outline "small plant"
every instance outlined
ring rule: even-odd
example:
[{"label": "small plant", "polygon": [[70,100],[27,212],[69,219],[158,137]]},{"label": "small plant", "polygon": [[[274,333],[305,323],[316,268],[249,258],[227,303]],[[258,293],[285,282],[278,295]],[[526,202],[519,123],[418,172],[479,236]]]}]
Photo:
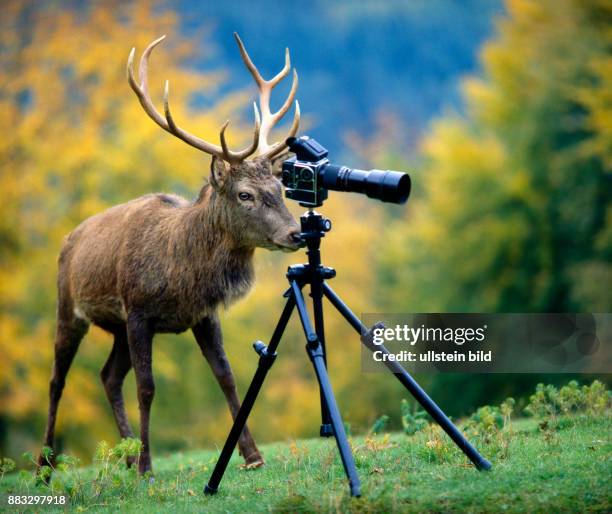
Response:
[{"label": "small plant", "polygon": [[99,466],[98,472],[94,481],[94,492],[95,496],[99,496],[107,490],[117,489],[125,489],[129,490],[133,489],[136,485],[138,477],[134,466],[126,472],[125,467],[125,461],[129,458],[138,458],[142,447],[141,441],[136,438],[126,438],[114,447],[110,447],[105,441],[101,441],[98,445],[95,453],[94,460]]},{"label": "small plant", "polygon": [[582,388],[584,408],[588,414],[601,414],[609,410],[612,405],[612,394],[602,382],[596,380],[589,386],[583,386]]},{"label": "small plant", "polygon": [[46,446],[41,449],[40,454],[43,460],[47,464],[41,464],[36,460],[31,452],[25,452],[21,455],[23,460],[35,466],[36,472],[34,476],[28,471],[23,469],[19,472],[20,481],[22,487],[28,490],[31,485],[37,486],[41,486],[49,490],[49,494],[66,494],[72,499],[82,496],[82,491],[85,485],[78,467],[81,462],[75,457],[64,454],[54,455],[53,449]]},{"label": "small plant", "polygon": [[504,417],[499,407],[489,405],[478,408],[468,419],[465,425],[465,429],[473,437],[481,437],[486,444],[490,444],[495,436],[504,428]]},{"label": "small plant", "polygon": [[515,402],[514,398],[508,398],[498,406],[485,406],[481,407],[469,417],[464,426],[464,429],[469,437],[480,440],[484,444],[488,446],[490,452],[495,452],[499,458],[507,458],[511,439],[514,434],[512,430],[511,417],[514,410]]},{"label": "small plant", "polygon": [[387,415],[382,415],[374,422],[370,430],[371,435],[372,434],[378,434],[385,431],[389,420],[389,416]]},{"label": "small plant", "polygon": [[[80,465],[79,459],[73,456],[62,454],[54,456],[52,448],[42,447],[40,454],[45,464],[39,466],[36,460],[30,452],[23,453],[23,459],[34,464],[36,468],[35,484],[47,488],[52,495],[67,495],[73,503],[82,503],[92,496],[98,498],[104,493],[114,494],[118,492],[122,494],[134,492],[139,482],[135,466],[130,470],[125,470],[125,463],[127,459],[136,460],[141,450],[141,443],[139,439],[126,438],[113,447],[103,441],[98,444],[94,457],[94,461],[99,466],[94,480],[84,478]],[[23,469],[20,473],[23,487],[28,488],[33,479],[31,474]]]},{"label": "small plant", "polygon": [[299,445],[295,440],[292,440],[289,448],[292,456],[295,460],[297,462],[298,466],[302,464],[304,460],[308,457],[309,451],[307,447],[303,445]]},{"label": "small plant", "polygon": [[559,389],[551,385],[538,384],[535,392],[530,398],[530,402],[524,410],[541,421],[540,426],[544,429],[553,429],[558,427],[558,415],[567,416],[582,413],[590,415],[601,415],[610,409],[612,396],[610,392],[602,382],[596,380],[590,385],[579,386],[576,381],[572,381]]},{"label": "small plant", "polygon": [[343,423],[346,435],[349,436],[353,435],[352,434],[352,427],[350,422],[344,421]]},{"label": "small plant", "polygon": [[548,425],[556,426],[557,418],[559,411],[559,404],[558,391],[556,387],[552,385],[546,385],[539,383],[534,394],[530,396],[529,403],[524,410],[529,414],[539,419],[547,421]]},{"label": "small plant", "polygon": [[69,496],[73,501],[76,500],[80,501],[84,500],[85,496],[86,481],[83,477],[79,468],[80,461],[76,457],[64,454],[57,455],[55,472],[51,486],[53,491]]},{"label": "small plant", "polygon": [[396,444],[390,441],[390,436],[387,432],[382,438],[366,437],[364,444],[365,449],[372,452],[377,452],[391,447]]},{"label": "small plant", "polygon": [[503,416],[499,407],[495,406],[487,406],[489,405],[478,408],[477,410],[469,419],[479,426],[485,431],[496,431],[503,428],[504,424]]},{"label": "small plant", "polygon": [[566,415],[572,414],[583,410],[585,406],[585,395],[576,381],[571,381],[566,385],[561,388],[557,396],[558,405],[561,412]]},{"label": "small plant", "polygon": [[353,447],[353,451],[357,466],[360,467],[370,466],[373,455],[384,450],[394,447],[397,443],[391,441],[390,433],[386,433],[382,436],[376,436],[373,434],[367,435],[363,443]]},{"label": "small plant", "polygon": [[40,454],[42,458],[46,463],[39,466],[31,453],[27,452],[23,454],[24,459],[27,459],[33,462],[37,468],[36,478],[38,483],[48,483],[54,470],[53,453],[53,449],[45,445],[41,450]]},{"label": "small plant", "polygon": [[408,435],[412,435],[426,428],[428,424],[427,413],[424,411],[418,408],[416,404],[411,404],[404,398],[401,403],[401,419],[404,432]]},{"label": "small plant", "polygon": [[503,417],[503,424],[504,428],[511,430],[512,426],[511,423],[511,417],[514,411],[516,403],[513,397],[509,397],[500,404],[500,410]]},{"label": "small plant", "polygon": [[451,444],[450,439],[446,436],[438,425],[434,424],[428,424],[426,428],[423,432],[424,438],[424,454],[428,461],[438,463],[442,463],[449,462],[451,458],[455,453],[454,449]]},{"label": "small plant", "polygon": [[7,473],[13,471],[15,468],[15,463],[12,459],[8,458],[0,458],[0,480],[1,482],[6,472]]}]

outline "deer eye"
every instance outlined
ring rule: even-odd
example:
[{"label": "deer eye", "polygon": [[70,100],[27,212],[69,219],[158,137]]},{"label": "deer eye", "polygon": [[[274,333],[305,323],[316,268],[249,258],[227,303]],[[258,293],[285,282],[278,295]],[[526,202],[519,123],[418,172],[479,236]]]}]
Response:
[{"label": "deer eye", "polygon": [[238,196],[241,201],[251,201],[254,199],[253,195],[247,192],[240,192],[238,195]]}]

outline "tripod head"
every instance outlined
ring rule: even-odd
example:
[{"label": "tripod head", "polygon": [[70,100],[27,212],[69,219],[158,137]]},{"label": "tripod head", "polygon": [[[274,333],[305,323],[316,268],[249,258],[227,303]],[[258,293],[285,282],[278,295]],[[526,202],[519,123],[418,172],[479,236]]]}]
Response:
[{"label": "tripod head", "polygon": [[335,277],[336,271],[332,268],[323,266],[321,263],[320,246],[321,240],[332,227],[332,221],[315,211],[310,209],[300,217],[301,231],[300,235],[307,248],[308,264],[291,265],[288,269],[287,278],[295,280],[301,283],[314,282]]},{"label": "tripod head", "polygon": [[300,217],[301,229],[301,238],[308,243],[309,240],[324,237],[325,233],[330,231],[332,227],[331,220],[322,216],[322,215],[311,209],[309,209]]}]

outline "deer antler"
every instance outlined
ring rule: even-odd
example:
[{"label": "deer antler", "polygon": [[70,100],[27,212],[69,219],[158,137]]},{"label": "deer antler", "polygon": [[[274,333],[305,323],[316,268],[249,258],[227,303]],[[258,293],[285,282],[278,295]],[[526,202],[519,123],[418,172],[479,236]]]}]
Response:
[{"label": "deer antler", "polygon": [[229,123],[229,120],[224,123],[220,130],[220,138],[221,146],[215,145],[185,131],[176,124],[171,114],[168,100],[169,92],[169,82],[166,81],[164,91],[164,117],[159,113],[152,102],[148,89],[148,59],[153,49],[165,39],[165,35],[150,43],[141,56],[139,66],[139,83],[134,79],[133,62],[136,48],[132,48],[127,61],[127,76],[129,84],[136,94],[145,112],[162,128],[190,145],[207,153],[218,157],[230,163],[237,163],[243,161],[258,149],[260,138],[261,120],[257,106],[254,102],[255,126],[253,144],[242,150],[236,152],[229,150],[225,137],[225,131]]},{"label": "deer antler", "polygon": [[[283,79],[287,76],[291,68],[289,51],[287,47],[285,54],[285,64],[282,70],[270,80],[265,80],[251,60],[238,34],[234,31],[234,36],[237,42],[244,63],[256,82],[259,92],[259,106],[262,118],[261,127],[259,134],[257,151],[259,155],[267,158],[271,158],[280,153],[287,147],[285,140],[272,144],[268,144],[268,138],[271,130],[287,112],[294,100],[298,84],[298,77],[295,68],[293,72],[293,81],[288,97],[278,111],[272,113],[270,107],[270,95],[273,88]],[[299,129],[300,113],[299,103],[295,99],[295,110],[293,122],[287,137],[294,137]]]}]

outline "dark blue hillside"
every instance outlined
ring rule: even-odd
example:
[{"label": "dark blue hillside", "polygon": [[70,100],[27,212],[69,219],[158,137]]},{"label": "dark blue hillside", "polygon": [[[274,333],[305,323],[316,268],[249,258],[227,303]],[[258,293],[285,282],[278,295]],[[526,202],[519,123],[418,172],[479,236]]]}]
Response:
[{"label": "dark blue hillside", "polygon": [[300,77],[299,97],[303,112],[308,115],[313,125],[307,132],[319,139],[337,155],[344,150],[341,137],[349,128],[365,134],[370,130],[374,114],[382,109],[393,113],[418,136],[431,118],[448,106],[459,107],[457,78],[477,70],[477,50],[492,30],[495,16],[503,12],[500,2],[492,0],[468,0],[460,2],[447,0],[383,1],[338,1],[284,2],[269,0],[255,2],[247,0],[217,1],[180,0],[178,7],[189,35],[196,35],[203,25],[210,27],[216,47],[211,60],[206,60],[205,67],[230,66],[229,88],[243,87],[250,79],[241,62],[231,34],[235,29],[240,33],[255,61],[267,76],[277,71],[283,62],[282,47],[289,46]]}]

